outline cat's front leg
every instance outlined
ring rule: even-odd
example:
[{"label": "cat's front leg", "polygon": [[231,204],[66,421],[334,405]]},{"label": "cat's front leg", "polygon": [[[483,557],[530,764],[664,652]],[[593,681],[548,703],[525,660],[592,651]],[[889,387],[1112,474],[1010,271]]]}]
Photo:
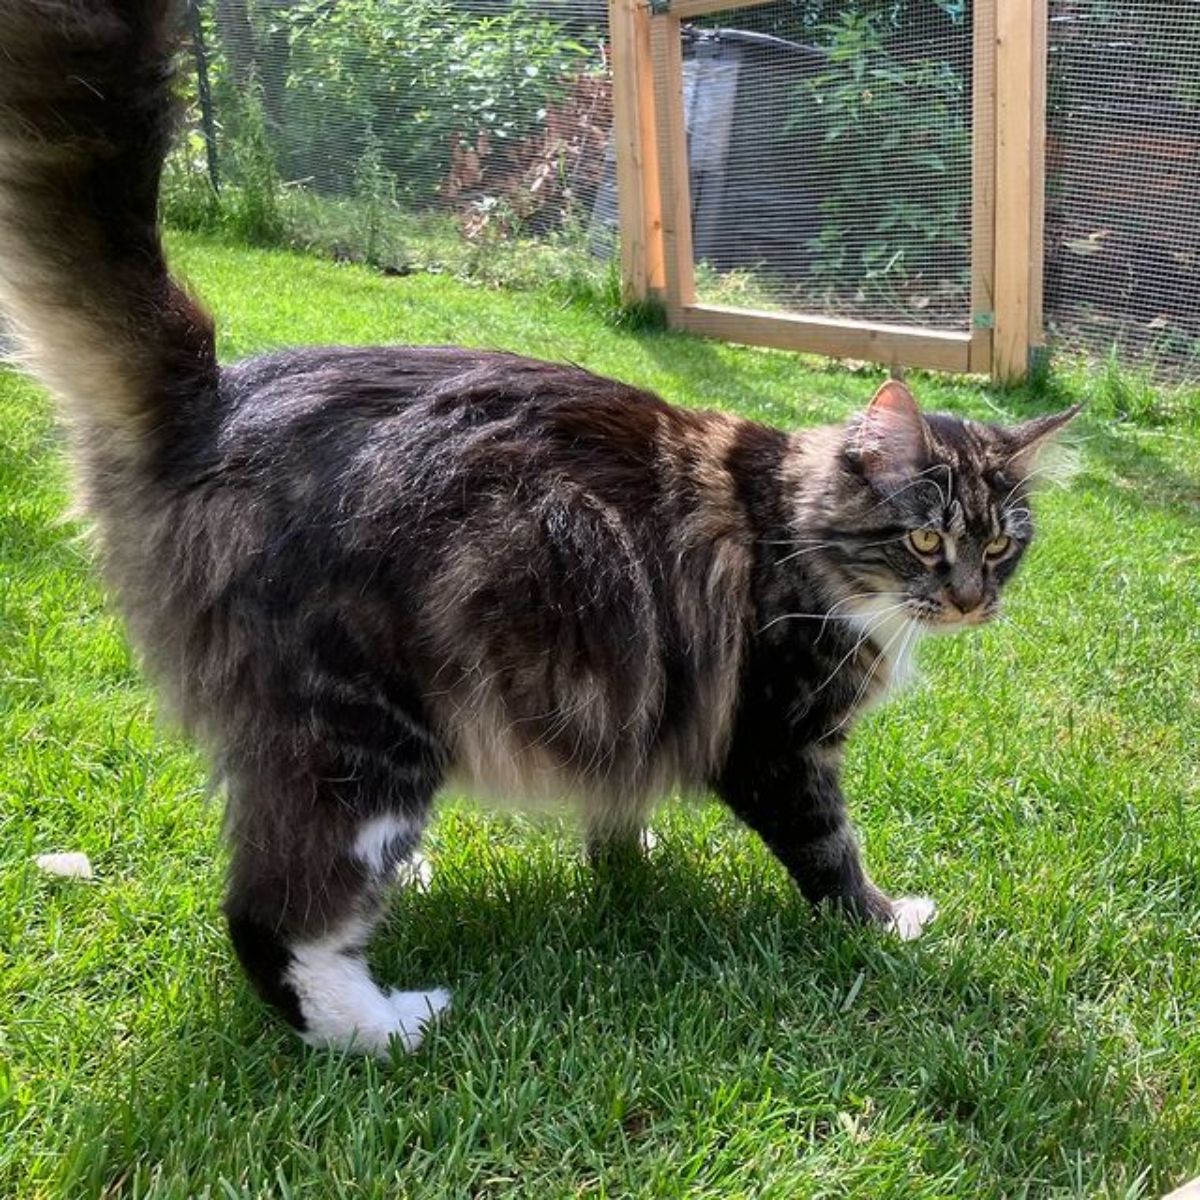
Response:
[{"label": "cat's front leg", "polygon": [[716,787],[731,810],[760,836],[792,876],[802,893],[815,904],[833,904],[855,918],[887,926],[906,941],[917,937],[936,911],[933,901],[923,897],[889,898],[872,880],[865,868],[840,788],[841,748],[818,742],[801,748],[789,747],[784,754],[761,755],[762,743],[759,739],[759,755],[740,753],[737,744]]}]

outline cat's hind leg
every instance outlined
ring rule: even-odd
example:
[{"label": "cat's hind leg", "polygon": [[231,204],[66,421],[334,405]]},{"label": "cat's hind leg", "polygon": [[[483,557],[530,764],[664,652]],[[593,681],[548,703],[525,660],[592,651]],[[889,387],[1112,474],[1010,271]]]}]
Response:
[{"label": "cat's hind leg", "polygon": [[419,1047],[429,1021],[449,1005],[449,994],[440,988],[418,991],[384,990],[373,979],[365,957],[367,941],[382,912],[383,899],[400,866],[415,854],[430,808],[434,785],[414,767],[401,804],[391,786],[388,807],[364,814],[358,790],[346,784],[363,782],[360,763],[356,774],[290,781],[292,802],[279,803],[280,779],[259,786],[276,792],[276,802],[244,794],[251,781],[235,779],[230,835],[233,841],[233,857],[226,911],[231,939],[244,969],[260,995],[280,1011],[310,1045],[386,1055],[393,1041],[409,1052]]},{"label": "cat's hind leg", "polygon": [[648,809],[646,805],[612,806],[593,803],[584,809],[584,840],[586,860],[598,873],[620,872],[645,862],[659,842],[647,823]]}]

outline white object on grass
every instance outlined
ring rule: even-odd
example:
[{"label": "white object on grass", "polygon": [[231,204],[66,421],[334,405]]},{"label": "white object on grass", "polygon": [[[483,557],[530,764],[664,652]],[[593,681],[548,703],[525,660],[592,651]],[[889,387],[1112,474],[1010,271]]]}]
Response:
[{"label": "white object on grass", "polygon": [[46,873],[60,877],[89,879],[93,877],[92,865],[87,855],[81,852],[62,852],[37,855],[34,861],[37,867]]},{"label": "white object on grass", "polygon": [[1200,1200],[1200,1176],[1168,1194],[1163,1200]]}]

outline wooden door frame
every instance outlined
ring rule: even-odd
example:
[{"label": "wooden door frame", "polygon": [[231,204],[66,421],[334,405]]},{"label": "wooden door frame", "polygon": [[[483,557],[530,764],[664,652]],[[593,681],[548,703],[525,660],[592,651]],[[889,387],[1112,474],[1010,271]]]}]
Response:
[{"label": "wooden door frame", "polygon": [[624,295],[628,302],[661,295],[672,327],[720,339],[828,355],[873,360],[892,367],[913,366],[956,372],[989,373],[1004,381],[1020,378],[1028,369],[1031,347],[1042,341],[1041,315],[1047,0],[975,0],[973,7],[973,52],[970,313],[969,331],[951,331],[818,316],[772,313],[699,303],[696,294],[683,82],[682,23],[695,17],[772,2],[761,0],[610,0]]}]

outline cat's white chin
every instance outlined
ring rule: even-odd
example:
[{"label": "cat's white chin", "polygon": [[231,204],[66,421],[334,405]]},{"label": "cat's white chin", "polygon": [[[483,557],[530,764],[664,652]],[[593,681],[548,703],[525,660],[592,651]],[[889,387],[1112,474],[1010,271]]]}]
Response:
[{"label": "cat's white chin", "polygon": [[969,614],[962,616],[941,615],[932,617],[920,617],[919,621],[925,631],[934,634],[951,634],[982,627],[992,622],[999,613],[992,612],[985,614]]}]

